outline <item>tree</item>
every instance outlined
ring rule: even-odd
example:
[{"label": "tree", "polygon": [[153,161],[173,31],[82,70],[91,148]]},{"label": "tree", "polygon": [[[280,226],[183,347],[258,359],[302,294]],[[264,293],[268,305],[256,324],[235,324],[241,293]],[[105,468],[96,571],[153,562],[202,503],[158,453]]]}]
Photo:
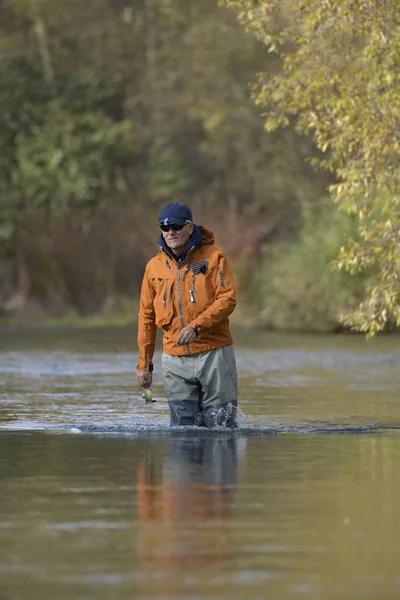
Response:
[{"label": "tree", "polygon": [[358,235],[343,245],[336,263],[337,268],[353,273],[367,273],[370,277],[364,300],[357,311],[344,318],[353,328],[373,334],[394,325],[400,326],[400,173],[399,162],[400,140],[400,6],[397,0],[222,0],[222,4],[236,9],[241,23],[253,32],[268,48],[269,52],[279,54],[281,61],[280,69],[274,73],[268,72],[259,74],[253,88],[255,102],[266,109],[266,129],[270,131],[294,123],[298,131],[312,135],[320,152],[311,162],[334,172],[337,181],[330,188],[333,200],[344,210],[353,215],[358,224]]},{"label": "tree", "polygon": [[157,243],[156,217],[160,205],[175,200],[190,202],[197,219],[214,223],[217,237],[238,262],[245,263],[251,256],[253,269],[260,267],[256,258],[278,239],[289,237],[300,227],[302,206],[318,201],[326,184],[322,177],[318,181],[309,165],[304,166],[304,155],[310,143],[289,130],[265,136],[262,119],[249,94],[248,83],[254,71],[266,64],[273,69],[278,59],[239,26],[232,11],[218,8],[215,0],[84,0],[71,0],[62,4],[57,0],[0,0],[0,288],[3,263],[11,273],[12,284],[19,292],[47,307],[56,299],[84,314],[100,308],[107,298],[137,295],[144,265]]}]

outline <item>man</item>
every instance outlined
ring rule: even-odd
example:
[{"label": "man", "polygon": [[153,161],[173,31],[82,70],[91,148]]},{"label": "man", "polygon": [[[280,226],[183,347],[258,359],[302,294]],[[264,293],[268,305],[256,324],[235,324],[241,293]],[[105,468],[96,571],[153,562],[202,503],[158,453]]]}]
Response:
[{"label": "man", "polygon": [[167,204],[160,212],[158,222],[161,229],[159,240],[160,252],[148,262],[143,280],[140,303],[138,329],[139,362],[137,368],[138,384],[145,388],[151,386],[153,369],[152,360],[155,346],[156,326],[163,329],[163,349],[162,362],[164,382],[171,415],[171,425],[235,426],[237,399],[237,382],[236,365],[228,319],[236,304],[234,281],[224,253],[214,245],[214,233],[193,223],[192,212],[187,205],[179,203]]}]

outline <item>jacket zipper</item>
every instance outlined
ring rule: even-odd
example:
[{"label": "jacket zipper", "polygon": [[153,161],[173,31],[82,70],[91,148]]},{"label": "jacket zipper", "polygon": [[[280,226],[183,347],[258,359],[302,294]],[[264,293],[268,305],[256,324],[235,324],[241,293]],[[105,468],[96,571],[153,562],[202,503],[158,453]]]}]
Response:
[{"label": "jacket zipper", "polygon": [[180,319],[182,328],[185,326],[184,321],[182,305],[181,300],[181,277],[180,268],[178,264],[177,276],[178,274],[177,284],[178,282],[178,308],[179,306]]},{"label": "jacket zipper", "polygon": [[[181,289],[180,270],[180,266],[178,262],[178,303],[180,315],[181,325],[183,329],[185,326],[183,315],[182,305],[181,300]],[[183,279],[184,279],[193,261],[193,257],[192,259],[187,266],[183,274]],[[191,355],[190,346],[188,343],[186,346],[186,350],[188,355]],[[187,256],[188,256],[191,251],[196,247],[192,246],[188,251]]]},{"label": "jacket zipper", "polygon": [[[178,286],[178,302],[180,317],[181,324],[182,330],[185,326],[182,306],[181,299],[181,278],[180,267],[178,263],[178,280],[177,278]],[[190,346],[188,343],[186,346],[186,350],[188,355],[191,355]]]},{"label": "jacket zipper", "polygon": [[220,281],[221,287],[225,287],[225,285],[223,277],[222,271],[220,266],[218,266],[218,270]]},{"label": "jacket zipper", "polygon": [[168,287],[168,279],[166,279],[165,290],[164,289],[163,301],[163,305],[165,309],[166,307],[166,303]]},{"label": "jacket zipper", "polygon": [[193,273],[191,286],[189,291],[190,299],[192,303],[196,303],[195,286],[195,276]]},{"label": "jacket zipper", "polygon": [[[177,293],[179,313],[180,317],[181,327],[184,328],[185,326],[181,298],[181,278],[180,265],[178,262],[177,267],[177,281],[178,289]],[[173,270],[167,258],[166,260],[166,265],[173,274]],[[192,259],[186,268],[183,277],[187,274],[191,263],[194,260]],[[190,346],[188,343],[186,346],[188,356],[191,355]],[[188,251],[187,255],[195,248],[194,244]]]},{"label": "jacket zipper", "polygon": [[193,261],[193,258],[188,264],[185,269],[183,276],[183,280],[184,280],[190,268]]},{"label": "jacket zipper", "polygon": [[172,274],[173,274],[173,270],[167,258],[166,263],[167,267],[168,267]]}]

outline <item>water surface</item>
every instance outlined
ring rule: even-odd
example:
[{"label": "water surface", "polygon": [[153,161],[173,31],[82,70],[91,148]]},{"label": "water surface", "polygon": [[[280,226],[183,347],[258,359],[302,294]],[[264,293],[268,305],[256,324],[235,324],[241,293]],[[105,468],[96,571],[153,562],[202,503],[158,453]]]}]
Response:
[{"label": "water surface", "polygon": [[399,536],[400,496],[398,469],[400,457],[400,339],[392,336],[367,343],[363,338],[348,336],[286,336],[237,332],[235,337],[243,417],[238,431],[170,430],[157,353],[154,394],[158,402],[145,406],[135,382],[135,330],[44,330],[2,330],[0,353],[0,539],[0,600],[38,599],[225,598],[271,598],[281,600],[296,598],[400,598]]}]

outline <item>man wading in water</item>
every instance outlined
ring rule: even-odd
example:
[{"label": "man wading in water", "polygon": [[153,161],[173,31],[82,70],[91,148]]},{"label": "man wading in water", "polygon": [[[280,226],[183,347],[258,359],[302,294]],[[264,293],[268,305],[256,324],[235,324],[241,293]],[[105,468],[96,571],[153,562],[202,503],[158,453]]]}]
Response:
[{"label": "man wading in water", "polygon": [[223,252],[214,245],[214,233],[193,223],[191,209],[183,203],[173,203],[166,206],[160,211],[158,223],[161,229],[159,240],[160,252],[150,260],[146,267],[142,285],[138,325],[139,362],[137,368],[138,384],[144,388],[151,387],[153,369],[152,360],[154,351],[157,326],[163,329],[163,346],[162,365],[164,382],[171,415],[171,425],[203,425],[207,427],[222,426],[234,427],[236,423],[237,389],[236,365],[228,319],[236,304],[235,286],[227,260]]}]

